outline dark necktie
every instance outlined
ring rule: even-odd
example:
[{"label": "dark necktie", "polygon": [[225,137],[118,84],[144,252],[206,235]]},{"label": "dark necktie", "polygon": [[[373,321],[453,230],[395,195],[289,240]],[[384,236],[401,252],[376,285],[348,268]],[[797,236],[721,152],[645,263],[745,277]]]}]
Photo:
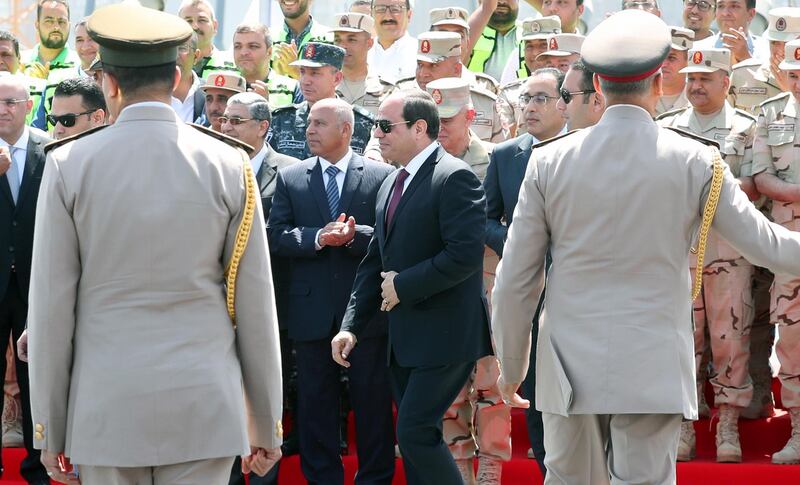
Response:
[{"label": "dark necktie", "polygon": [[389,205],[387,209],[386,224],[387,228],[392,226],[391,225],[394,215],[403,193],[404,182],[410,174],[404,169],[400,169],[397,175]]},{"label": "dark necktie", "polygon": [[339,192],[336,177],[340,171],[338,167],[331,165],[325,171],[328,176],[328,181],[326,187],[326,194],[329,206],[332,221],[336,219],[338,215],[339,197]]}]

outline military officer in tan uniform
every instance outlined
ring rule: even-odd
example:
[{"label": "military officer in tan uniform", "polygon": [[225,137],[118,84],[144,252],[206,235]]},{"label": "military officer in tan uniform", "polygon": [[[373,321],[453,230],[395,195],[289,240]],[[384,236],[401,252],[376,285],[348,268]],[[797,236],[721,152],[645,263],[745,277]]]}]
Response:
[{"label": "military officer in tan uniform", "polygon": [[663,92],[656,107],[656,117],[672,110],[688,107],[689,103],[685,91],[686,76],[678,71],[686,67],[688,61],[687,52],[693,47],[694,31],[685,28],[670,26],[672,40],[670,52],[662,65],[663,83]]},{"label": "military officer in tan uniform", "polygon": [[[753,394],[753,386],[748,370],[750,355],[750,331],[754,315],[752,286],[753,266],[712,230],[709,235],[703,271],[704,281],[702,292],[694,302],[694,333],[696,370],[699,374],[704,348],[710,346],[714,371],[710,379],[719,413],[716,434],[717,462],[741,462],[741,454],[738,429],[738,419],[742,409],[749,405]],[[725,48],[688,50],[689,64],[679,72],[687,77],[686,93],[692,106],[680,110],[672,111],[658,118],[658,124],[665,127],[674,127],[717,142],[723,159],[743,190],[752,201],[759,196],[751,177],[756,118],[744,111],[732,107],[726,100],[730,84],[731,52]],[[692,421],[685,421],[682,426],[682,433],[678,459],[683,462],[692,459],[695,453],[695,433]],[[704,389],[704,380],[698,383],[698,394]],[[695,271],[696,260],[692,257],[691,272]],[[705,342],[706,331],[711,341]]]},{"label": "military officer in tan uniform", "polygon": [[783,7],[770,10],[767,15],[769,24],[768,29],[762,36],[769,41],[770,49],[770,57],[766,62],[762,59],[756,58],[751,58],[734,65],[731,77],[731,91],[729,101],[736,107],[758,116],[758,106],[768,99],[788,90],[788,81],[785,71],[779,68],[779,64],[783,61],[785,42],[800,38],[800,8],[794,7]]},{"label": "military officer in tan uniform", "polygon": [[100,7],[88,20],[88,34],[99,44],[104,70],[104,93],[115,124],[75,138],[59,140],[49,151],[37,210],[28,326],[34,442],[53,480],[77,484],[69,468],[76,463],[83,485],[204,483],[226,484],[235,455],[243,455],[243,468],[264,475],[281,455],[281,361],[270,265],[260,197],[247,154],[181,122],[169,104],[178,77],[175,64],[177,49],[192,33],[191,27],[179,17],[129,3]]},{"label": "military officer in tan uniform", "polygon": [[[425,89],[428,82],[447,77],[461,77],[462,71],[467,68],[460,62],[461,48],[461,38],[458,34],[450,32],[425,32],[418,36],[417,68],[415,78],[408,78],[398,81],[397,85],[398,89],[413,88]],[[508,136],[508,130],[513,121],[501,119],[497,96],[490,92],[471,85],[471,96],[475,112],[475,118],[472,123],[472,129],[481,140],[488,141],[495,143],[505,140]]]},{"label": "military officer in tan uniform", "polygon": [[374,20],[369,16],[357,13],[340,13],[335,15],[335,25],[331,30],[334,35],[334,44],[346,50],[343,62],[342,69],[343,79],[336,87],[336,95],[350,104],[361,107],[373,114],[377,115],[378,108],[383,99],[393,92],[395,88],[394,84],[369,71],[367,63],[367,55],[374,42],[371,36],[374,29]]},{"label": "military officer in tan uniform", "polygon": [[537,61],[541,63],[544,67],[550,67],[558,69],[565,73],[569,70],[570,65],[577,60],[580,56],[581,47],[585,39],[583,35],[577,34],[563,33],[550,36],[547,41],[547,50],[536,57]]},{"label": "military officer in tan uniform", "polygon": [[[431,9],[429,13],[430,19],[430,31],[437,31],[454,32],[459,34],[461,38],[461,60],[464,65],[468,63],[472,50],[469,45],[469,27],[468,22],[469,14],[466,9],[458,7],[449,7],[445,8],[437,8]],[[469,85],[481,88],[491,92],[497,95],[499,88],[499,82],[491,76],[481,72],[477,72],[467,69],[462,69],[461,77],[467,81]]]},{"label": "military officer in tan uniform", "polygon": [[[785,43],[785,59],[778,66],[787,73],[789,91],[761,103],[754,149],[753,174],[758,190],[772,200],[772,216],[775,222],[795,231],[800,229],[800,162],[800,85],[800,39]],[[800,354],[798,350],[800,344],[800,277],[776,272],[771,292],[771,323],[777,325],[779,337],[775,348],[780,364],[781,398],[783,405],[790,413],[793,433],[784,448],[772,456],[772,461],[779,464],[800,463]]]},{"label": "military officer in tan uniform", "polygon": [[[503,401],[496,386],[499,370],[497,359],[491,355],[479,359],[470,378],[447,411],[443,423],[444,439],[453,455],[465,484],[500,485],[502,462],[511,459],[511,424],[510,409]],[[482,182],[485,176],[493,144],[481,141],[470,128],[470,121],[475,115],[471,103],[469,83],[459,78],[444,78],[427,83],[426,88],[436,103],[440,118],[440,132],[438,141],[448,153],[466,162]],[[484,283],[489,272],[492,278],[498,261],[497,254],[487,248],[484,258]],[[477,451],[478,461],[477,480],[474,472],[473,461]]]}]

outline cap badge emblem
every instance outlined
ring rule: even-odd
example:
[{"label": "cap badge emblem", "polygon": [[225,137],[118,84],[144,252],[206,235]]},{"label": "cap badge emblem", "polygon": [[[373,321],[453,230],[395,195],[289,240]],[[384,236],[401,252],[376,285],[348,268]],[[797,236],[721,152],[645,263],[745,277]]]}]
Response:
[{"label": "cap badge emblem", "polygon": [[226,83],[225,81],[225,77],[222,75],[217,75],[214,80],[214,85],[218,87],[224,87]]},{"label": "cap badge emblem", "polygon": [[307,59],[309,58],[313,58],[314,57],[316,53],[316,49],[315,45],[311,44],[307,44],[306,47],[305,54],[303,57]]},{"label": "cap badge emblem", "polygon": [[693,54],[692,58],[692,62],[695,64],[701,64],[703,61],[703,56],[702,52],[698,51],[697,51]]},{"label": "cap badge emblem", "polygon": [[530,29],[532,33],[537,33],[541,31],[541,26],[538,22],[534,22],[533,24],[532,22]]},{"label": "cap badge emblem", "polygon": [[787,26],[787,23],[785,19],[786,18],[780,17],[776,20],[776,23],[775,27],[777,31],[781,31],[781,32],[785,30]]},{"label": "cap badge emblem", "polygon": [[796,48],[794,54],[794,56],[795,60],[800,61],[800,48]]},{"label": "cap badge emblem", "polygon": [[434,89],[431,94],[432,97],[437,105],[442,103],[442,95],[439,89]]},{"label": "cap badge emblem", "polygon": [[430,41],[426,39],[421,42],[421,44],[420,49],[422,53],[429,53],[431,49]]},{"label": "cap badge emblem", "polygon": [[555,37],[554,37],[550,39],[549,44],[549,49],[552,50],[557,50],[559,46],[558,47],[558,43]]},{"label": "cap badge emblem", "polygon": [[340,26],[349,26],[349,17],[346,15],[345,15],[341,17],[340,22],[339,21]]}]

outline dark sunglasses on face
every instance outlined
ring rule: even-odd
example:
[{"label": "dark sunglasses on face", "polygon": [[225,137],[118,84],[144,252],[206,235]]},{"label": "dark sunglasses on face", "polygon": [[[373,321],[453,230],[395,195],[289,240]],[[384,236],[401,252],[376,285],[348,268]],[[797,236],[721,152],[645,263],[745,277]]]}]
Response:
[{"label": "dark sunglasses on face", "polygon": [[87,115],[92,113],[96,111],[96,110],[90,110],[79,113],[69,113],[62,115],[58,116],[52,115],[47,115],[46,120],[47,118],[48,123],[54,126],[60,122],[63,126],[67,128],[74,126],[78,117],[83,115]]},{"label": "dark sunglasses on face", "polygon": [[392,132],[392,127],[397,125],[404,124],[408,124],[412,123],[408,121],[403,121],[392,123],[388,120],[384,119],[374,120],[373,128],[379,128],[383,133],[388,134]]},{"label": "dark sunglasses on face", "polygon": [[560,89],[559,92],[561,98],[565,104],[569,104],[575,95],[580,95],[593,93],[597,92],[593,89],[573,92],[570,92],[564,89]]}]

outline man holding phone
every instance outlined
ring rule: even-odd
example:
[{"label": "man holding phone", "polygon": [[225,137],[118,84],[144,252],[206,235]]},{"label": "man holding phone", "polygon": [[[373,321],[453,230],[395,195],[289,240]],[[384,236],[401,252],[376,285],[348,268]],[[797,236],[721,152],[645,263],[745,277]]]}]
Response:
[{"label": "man holding phone", "polygon": [[749,32],[749,25],[755,15],[756,0],[717,0],[716,5],[716,21],[720,31],[712,36],[696,42],[694,47],[698,49],[717,48],[727,48],[731,51],[732,59],[732,65],[751,58],[757,58],[763,60],[769,59],[770,54],[768,41]]}]

